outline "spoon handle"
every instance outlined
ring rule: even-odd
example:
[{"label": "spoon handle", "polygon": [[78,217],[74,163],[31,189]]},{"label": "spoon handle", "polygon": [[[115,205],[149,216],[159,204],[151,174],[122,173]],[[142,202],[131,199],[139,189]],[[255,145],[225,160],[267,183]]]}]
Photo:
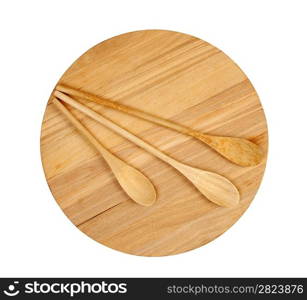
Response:
[{"label": "spoon handle", "polygon": [[92,134],[75,118],[61,102],[54,98],[53,102],[56,106],[67,118],[83,136],[87,138],[90,143],[105,157],[106,156],[108,157],[113,155],[108,151],[108,150],[104,148]]},{"label": "spoon handle", "polygon": [[172,165],[179,162],[169,156],[165,154],[161,151],[131,133],[125,129],[116,124],[82,104],[76,101],[70,97],[63,93],[55,90],[54,94],[57,98],[61,100],[82,112],[103,125],[129,140],[150,153],[164,161]]},{"label": "spoon handle", "polygon": [[174,130],[185,134],[193,136],[193,130],[182,125],[176,123],[137,109],[132,107],[127,106],[110,100],[105,98],[102,98],[86,92],[78,90],[62,84],[56,86],[56,90],[60,91],[67,94],[85,99],[89,101],[97,103],[113,109],[118,110],[151,122]]}]

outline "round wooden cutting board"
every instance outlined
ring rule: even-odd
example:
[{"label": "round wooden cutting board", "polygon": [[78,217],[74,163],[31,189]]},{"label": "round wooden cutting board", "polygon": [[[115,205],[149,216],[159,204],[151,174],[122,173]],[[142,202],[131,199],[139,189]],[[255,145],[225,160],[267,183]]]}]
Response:
[{"label": "round wooden cutting board", "polygon": [[[220,207],[207,200],[187,179],[170,166],[81,113],[67,106],[71,111],[105,147],[120,158],[141,171],[150,178],[157,190],[157,201],[152,207],[143,207],[133,202],[122,190],[108,166],[99,153],[82,137],[49,100],[44,117],[41,134],[41,154],[46,177],[54,198],[69,219],[83,232],[103,245],[131,254],[147,256],[161,256],[181,253],[201,246],[213,240],[235,223],[251,203],[259,186],[264,170],[266,161],[255,167],[241,167],[230,162],[199,141],[171,130],[102,106],[89,102],[88,106],[180,161],[205,170],[212,171],[227,177],[237,186],[241,196],[240,204],[233,208]],[[145,30],[120,35],[98,44],[80,57],[64,74],[59,82],[87,92],[131,106],[209,134],[247,138],[261,146],[267,153],[267,128],[264,113],[255,90],[246,76],[233,61],[218,49],[203,40],[181,33],[158,30]]]}]

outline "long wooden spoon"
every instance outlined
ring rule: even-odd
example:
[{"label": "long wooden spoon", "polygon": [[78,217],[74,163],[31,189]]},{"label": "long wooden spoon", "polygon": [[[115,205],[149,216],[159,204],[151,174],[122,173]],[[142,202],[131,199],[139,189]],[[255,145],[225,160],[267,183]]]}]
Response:
[{"label": "long wooden spoon", "polygon": [[242,138],[217,136],[209,135],[189,128],[174,122],[144,112],[137,109],[114,102],[110,100],[98,97],[89,93],[78,90],[62,84],[57,86],[56,89],[67,94],[85,99],[127,113],[174,130],[193,137],[208,145],[220,154],[232,162],[242,166],[253,166],[259,164],[263,157],[263,151],[258,145],[246,139]]},{"label": "long wooden spoon", "polygon": [[115,156],[102,146],[92,134],[75,118],[61,102],[54,98],[53,102],[56,106],[69,120],[78,130],[83,136],[87,138],[92,145],[96,148],[107,162],[120,185],[123,189],[129,196],[133,200],[139,204],[146,206],[150,206],[155,202],[156,198],[156,192],[154,187],[150,180],[146,176],[136,169],[126,163]]},{"label": "long wooden spoon", "polygon": [[172,158],[123,128],[87,107],[76,101],[67,95],[55,90],[54,96],[72,106],[120,135],[127,139],[169,164],[183,174],[188,179],[192,182],[197,189],[211,201],[221,206],[229,207],[237,205],[239,203],[240,197],[238,190],[228,179],[218,174],[206,171],[186,165]]}]

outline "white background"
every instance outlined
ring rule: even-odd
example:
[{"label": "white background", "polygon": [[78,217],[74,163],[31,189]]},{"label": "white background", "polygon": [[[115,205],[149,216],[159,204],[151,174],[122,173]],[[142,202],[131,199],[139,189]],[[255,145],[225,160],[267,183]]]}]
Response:
[{"label": "white background", "polygon": [[[1,131],[0,160],[0,276],[106,276],[191,276],[208,277],[219,276],[307,276],[307,245],[306,238],[307,219],[306,172],[307,142],[307,101],[306,97],[307,63],[307,32],[306,1],[203,1],[131,1],[14,1],[0,1],[0,83],[1,87],[0,118]],[[64,215],[52,197],[45,180],[41,164],[39,147],[40,129],[46,102],[56,82],[71,63],[90,47],[108,38],[122,33],[143,29],[168,29],[190,34],[206,40],[222,50],[238,63],[255,86],[264,107],[269,127],[270,140],[269,159],[263,182],[254,201],[248,210],[234,226],[219,238],[207,245],[188,253],[167,257],[153,258],[139,257],[121,253],[107,248],[95,242],[76,229]]]}]

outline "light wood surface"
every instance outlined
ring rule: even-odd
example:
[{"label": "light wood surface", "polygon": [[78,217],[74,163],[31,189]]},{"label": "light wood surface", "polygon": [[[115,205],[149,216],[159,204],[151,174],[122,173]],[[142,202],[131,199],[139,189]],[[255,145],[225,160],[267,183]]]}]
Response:
[{"label": "light wood surface", "polygon": [[224,157],[232,162],[242,166],[254,166],[260,163],[263,158],[263,151],[259,146],[245,139],[236,137],[230,137],[216,136],[205,134],[182,125],[159,117],[139,110],[113,101],[108,99],[98,97],[95,95],[69,87],[65,85],[58,85],[56,89],[69,95],[75,96],[121,111],[165,127],[193,137],[201,141],[212,148]]},{"label": "light wood surface", "polygon": [[[41,140],[42,161],[49,186],[58,204],[70,220],[82,231],[95,240],[109,247],[132,254],[150,256],[170,255],[194,249],[211,241],[233,225],[250,204],[258,188],[264,171],[266,159],[254,167],[241,167],[228,162],[213,150],[193,138],[94,103],[88,103],[87,106],[102,114],[147,142],[178,160],[195,167],[214,172],[226,177],[237,186],[242,198],[238,206],[230,208],[219,207],[205,198],[194,186],[170,166],[74,109],[69,108],[85,127],[114,154],[139,170],[151,179],[157,190],[157,202],[150,207],[143,207],[133,202],[120,188],[110,170],[99,154],[89,145],[49,100],[42,125]],[[97,45],[85,53],[64,73],[59,82],[113,101],[139,109],[199,131],[218,136],[236,136],[249,139],[259,145],[266,155],[267,149],[267,129],[264,114],[256,92],[247,77],[229,57],[208,43],[185,34],[159,30],[134,32],[115,37]]]},{"label": "light wood surface", "polygon": [[209,200],[220,206],[229,207],[235,206],[239,203],[240,197],[238,190],[228,179],[215,173],[206,171],[186,165],[172,158],[146,142],[104,117],[73,99],[69,96],[55,90],[54,94],[57,98],[67,103],[103,125],[117,133],[145,150],[170,165],[177,170],[183,175]]},{"label": "light wood surface", "polygon": [[56,99],[52,99],[55,105],[70,121],[87,140],[97,149],[108,164],[120,185],[130,198],[140,205],[151,206],[155,202],[156,198],[156,192],[154,187],[148,178],[140,172],[134,168],[130,166],[125,162],[115,156],[110,152],[102,146],[92,134],[73,116],[65,106]]}]

